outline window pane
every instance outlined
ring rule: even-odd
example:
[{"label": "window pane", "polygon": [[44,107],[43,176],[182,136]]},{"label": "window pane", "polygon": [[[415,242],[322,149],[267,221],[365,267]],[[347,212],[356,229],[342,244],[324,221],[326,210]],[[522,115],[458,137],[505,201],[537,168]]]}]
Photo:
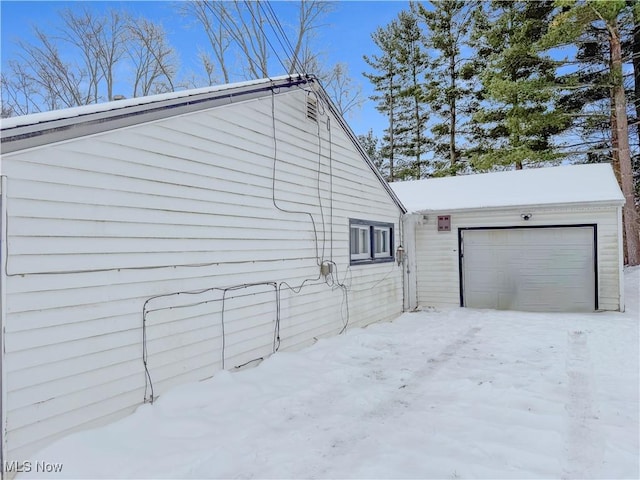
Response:
[{"label": "window pane", "polygon": [[350,228],[350,253],[352,258],[362,260],[370,257],[370,231],[369,227],[361,225],[355,225]]},{"label": "window pane", "polygon": [[351,254],[355,254],[359,253],[358,250],[358,229],[353,227],[350,230],[351,235],[350,242],[350,252]]},{"label": "window pane", "polygon": [[368,229],[360,229],[360,238],[359,253],[368,253],[369,251],[369,233]]},{"label": "window pane", "polygon": [[391,256],[390,247],[390,234],[391,230],[388,228],[375,228],[374,233],[374,251],[377,257]]}]

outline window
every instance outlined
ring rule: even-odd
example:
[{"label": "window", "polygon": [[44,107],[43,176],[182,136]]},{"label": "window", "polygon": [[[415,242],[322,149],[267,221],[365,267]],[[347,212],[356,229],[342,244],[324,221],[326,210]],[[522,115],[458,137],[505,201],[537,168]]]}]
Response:
[{"label": "window", "polygon": [[385,262],[394,260],[393,247],[393,224],[379,222],[350,219],[350,256],[351,264],[357,264]]}]

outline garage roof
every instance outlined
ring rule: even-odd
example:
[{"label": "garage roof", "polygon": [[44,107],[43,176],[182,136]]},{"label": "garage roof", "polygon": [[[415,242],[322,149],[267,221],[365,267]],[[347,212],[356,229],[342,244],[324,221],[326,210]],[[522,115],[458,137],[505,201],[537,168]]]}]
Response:
[{"label": "garage roof", "polygon": [[607,164],[584,164],[580,165],[539,168],[447,177],[392,183],[391,186],[409,212],[470,209],[480,208],[581,203],[614,203],[622,205],[625,201],[611,166]]}]

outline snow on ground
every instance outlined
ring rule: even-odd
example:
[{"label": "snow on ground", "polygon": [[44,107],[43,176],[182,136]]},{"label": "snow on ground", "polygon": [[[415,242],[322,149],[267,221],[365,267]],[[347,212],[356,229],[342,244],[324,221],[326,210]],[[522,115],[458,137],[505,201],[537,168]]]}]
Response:
[{"label": "snow on ground", "polygon": [[210,380],[178,387],[160,397],[154,405],[142,405],[133,415],[105,427],[72,435],[33,456],[34,461],[64,462],[62,476],[86,478],[444,478],[639,478],[639,325],[638,306],[640,267],[626,272],[627,313],[541,314],[467,309],[433,310],[406,314],[393,322],[350,331],[345,335],[323,340],[302,351],[277,353],[256,368],[216,375]]}]

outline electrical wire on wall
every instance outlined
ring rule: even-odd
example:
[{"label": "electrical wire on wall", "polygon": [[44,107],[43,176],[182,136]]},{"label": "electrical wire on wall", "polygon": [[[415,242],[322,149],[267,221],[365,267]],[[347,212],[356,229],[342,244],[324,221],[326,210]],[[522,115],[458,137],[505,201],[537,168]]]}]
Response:
[{"label": "electrical wire on wall", "polygon": [[327,127],[329,138],[328,144],[329,154],[329,187],[330,209],[330,261],[333,262],[334,261],[333,256],[333,200],[333,143],[331,127],[330,116],[327,116]]},{"label": "electrical wire on wall", "polygon": [[332,261],[326,262],[332,266],[330,273],[327,276],[325,280],[327,284],[333,289],[331,290],[340,289],[343,294],[340,308],[341,318],[344,327],[339,332],[340,335],[345,332],[349,323],[349,301],[348,297],[349,289],[344,283],[339,280],[338,265]]},{"label": "electrical wire on wall", "polygon": [[[144,402],[153,403],[155,398],[153,382],[149,366],[149,361],[147,345],[147,331],[148,315],[154,312],[192,307],[217,302],[222,302],[220,319],[221,323],[221,367],[225,370],[225,352],[226,348],[225,319],[226,300],[250,297],[266,293],[265,291],[227,297],[227,293],[258,286],[269,286],[274,288],[276,306],[274,324],[274,335],[272,353],[276,352],[280,345],[280,296],[277,282],[257,282],[224,287],[214,287],[156,295],[149,298],[144,302],[142,315],[143,319],[142,325],[143,361],[145,376]],[[215,291],[222,292],[222,297],[216,299],[197,301],[191,303],[161,307],[153,309],[149,308],[149,304],[155,300],[172,297],[185,296],[196,296]]]},{"label": "electrical wire on wall", "polygon": [[[333,290],[338,287],[343,293],[342,303],[340,308],[343,326],[339,333],[343,333],[349,324],[348,287],[338,280],[337,271],[337,265],[333,260],[333,220],[332,143],[330,118],[325,107],[323,98],[314,90],[303,89],[307,95],[314,95],[320,116],[328,115],[326,124],[329,135],[328,147],[329,155],[329,169],[330,232],[330,260],[325,260],[326,226],[322,201],[321,177],[322,157],[322,148],[321,123],[317,120],[318,154],[318,161],[316,173],[318,203],[323,229],[322,251],[320,253],[318,234],[315,221],[311,212],[305,212],[288,210],[279,206],[276,201],[276,176],[278,157],[277,124],[276,120],[274,95],[271,96],[271,104],[273,143],[274,147],[273,154],[273,175],[272,190],[274,206],[281,211],[289,213],[303,213],[309,216],[313,225],[316,250],[316,262],[320,267],[324,264],[331,265],[330,273],[326,276],[324,281],[320,281],[322,274],[318,269],[318,275],[303,280],[299,286],[294,287],[285,282],[280,282],[279,289],[285,288],[298,295],[305,285],[313,285],[326,284]],[[345,307],[347,313],[342,313]]]},{"label": "electrical wire on wall", "polygon": [[[322,170],[322,140],[320,124],[318,120],[317,125],[318,153],[317,178],[317,188],[318,204],[321,218],[323,235],[322,246],[322,253],[320,259],[321,264],[324,260],[325,256],[326,238],[326,227],[322,202],[321,180]],[[318,101],[318,105],[322,105]]]},{"label": "electrical wire on wall", "polygon": [[[346,285],[338,280],[338,266],[333,260],[325,261],[326,227],[322,202],[321,176],[322,162],[322,143],[320,125],[319,121],[317,126],[318,148],[318,157],[316,175],[316,188],[320,213],[323,229],[322,250],[320,244],[316,222],[312,213],[304,210],[292,210],[279,205],[276,194],[278,154],[277,126],[275,110],[275,88],[271,89],[271,104],[273,144],[272,192],[271,199],[275,208],[283,213],[309,216],[312,227],[316,266],[321,267],[323,263],[332,265],[329,274],[322,280],[321,268],[317,269],[317,275],[304,279],[298,286],[292,286],[287,281],[250,283],[226,287],[215,287],[153,296],[146,300],[143,306],[143,362],[145,373],[145,402],[154,402],[155,394],[149,364],[149,359],[147,345],[147,330],[148,314],[157,311],[195,306],[213,302],[222,302],[220,318],[221,324],[221,367],[226,368],[225,359],[226,341],[225,322],[226,302],[229,292],[256,286],[269,286],[274,288],[276,308],[272,348],[272,353],[277,352],[281,344],[280,331],[282,290],[288,290],[297,295],[307,286],[316,286],[325,284],[333,290],[340,289],[343,293],[340,308],[341,316],[343,325],[339,333],[344,333],[349,323],[349,310],[348,289]],[[200,295],[213,291],[222,292],[222,298],[194,302],[180,305],[150,309],[149,304],[154,300],[182,295]],[[326,113],[322,100],[314,91],[318,104],[322,106],[321,115]],[[235,296],[230,298],[258,295],[258,292],[245,295]],[[332,183],[330,189],[330,200],[332,203]],[[330,122],[327,118],[327,129],[330,130]],[[333,219],[332,204],[331,202],[331,224]],[[333,241],[333,232],[331,228],[331,246]],[[330,165],[330,177],[332,173]]]},{"label": "electrical wire on wall", "polygon": [[[272,185],[272,203],[276,209],[282,212],[292,214],[300,214],[308,216],[312,225],[314,238],[316,262],[317,266],[321,265],[318,234],[316,223],[312,213],[306,211],[296,210],[292,210],[281,207],[276,200],[277,165],[278,161],[278,147],[276,126],[275,105],[275,92],[272,87],[271,94],[271,105],[273,149]],[[314,280],[317,280],[321,277],[319,276]]]}]

